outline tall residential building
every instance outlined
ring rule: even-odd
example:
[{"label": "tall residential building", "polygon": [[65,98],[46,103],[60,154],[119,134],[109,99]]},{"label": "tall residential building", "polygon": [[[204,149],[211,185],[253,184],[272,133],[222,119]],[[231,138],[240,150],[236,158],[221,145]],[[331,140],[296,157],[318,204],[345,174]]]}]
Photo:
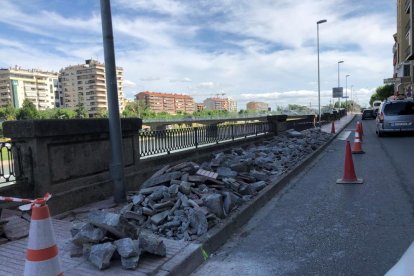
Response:
[{"label": "tall residential building", "polygon": [[136,100],[143,100],[150,110],[157,112],[165,112],[175,114],[179,111],[189,113],[195,112],[196,108],[194,100],[191,96],[179,94],[162,93],[145,91],[139,93],[135,95]]},{"label": "tall residential building", "polygon": [[226,110],[231,112],[232,111],[237,111],[237,102],[230,98],[212,97],[204,100],[205,109],[212,110]]},{"label": "tall residential building", "polygon": [[[63,93],[64,107],[73,108],[77,107],[79,104],[83,104],[90,117],[94,117],[99,112],[108,110],[108,108],[105,75],[105,65],[95,60],[85,60],[85,64],[69,66],[60,71],[61,84]],[[116,71],[119,105],[120,113],[124,110],[123,77],[123,68],[117,66]]]},{"label": "tall residential building", "polygon": [[246,104],[246,108],[247,110],[258,111],[267,111],[268,109],[268,104],[263,102],[257,102],[251,101],[253,102],[249,102]]},{"label": "tall residential building", "polygon": [[38,110],[43,110],[55,107],[55,92],[58,79],[58,73],[54,72],[50,72],[33,69],[23,69],[17,66],[13,68],[0,69],[0,106],[3,107],[10,104],[16,108],[22,107],[24,99],[29,99],[35,105]]},{"label": "tall residential building", "polygon": [[393,80],[395,87],[395,93],[402,95],[412,91],[413,73],[414,45],[412,31],[413,30],[414,14],[411,10],[413,5],[413,0],[397,0],[397,33],[393,35],[395,43],[393,47],[393,59],[394,71]]}]

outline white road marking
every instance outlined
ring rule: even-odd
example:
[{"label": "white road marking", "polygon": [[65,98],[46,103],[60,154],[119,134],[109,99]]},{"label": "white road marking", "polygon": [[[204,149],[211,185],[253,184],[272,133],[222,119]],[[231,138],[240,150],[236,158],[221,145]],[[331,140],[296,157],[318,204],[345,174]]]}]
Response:
[{"label": "white road marking", "polygon": [[343,131],[342,133],[338,135],[337,139],[340,140],[347,140],[349,136],[351,133],[351,131]]}]

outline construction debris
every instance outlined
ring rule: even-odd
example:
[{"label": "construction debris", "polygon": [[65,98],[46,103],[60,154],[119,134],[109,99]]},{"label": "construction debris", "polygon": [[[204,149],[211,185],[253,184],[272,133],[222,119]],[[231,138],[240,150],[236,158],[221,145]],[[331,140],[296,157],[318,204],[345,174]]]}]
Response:
[{"label": "construction debris", "polygon": [[140,190],[129,192],[127,204],[110,212],[94,211],[89,213],[86,221],[81,224],[75,224],[72,230],[73,243],[83,250],[85,257],[89,260],[99,269],[104,269],[109,266],[109,261],[116,250],[121,258],[123,269],[135,269],[138,265],[140,253],[145,252],[161,256],[166,256],[167,248],[160,237],[178,240],[192,241],[203,235],[239,206],[255,197],[258,193],[264,190],[270,182],[289,171],[302,160],[330,138],[331,134],[323,133],[316,129],[310,129],[300,132],[288,131],[286,135],[277,136],[258,145],[251,145],[246,148],[235,148],[214,154],[210,161],[199,164],[192,162],[185,162],[172,166],[165,166],[145,181]]}]

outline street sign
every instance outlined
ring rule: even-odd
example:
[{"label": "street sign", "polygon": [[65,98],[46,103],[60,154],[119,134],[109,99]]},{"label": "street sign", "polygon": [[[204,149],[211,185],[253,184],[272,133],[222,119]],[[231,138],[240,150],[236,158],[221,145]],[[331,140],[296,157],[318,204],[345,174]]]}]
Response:
[{"label": "street sign", "polygon": [[335,87],[332,89],[333,95],[332,97],[335,98],[342,98],[343,96],[343,87]]}]

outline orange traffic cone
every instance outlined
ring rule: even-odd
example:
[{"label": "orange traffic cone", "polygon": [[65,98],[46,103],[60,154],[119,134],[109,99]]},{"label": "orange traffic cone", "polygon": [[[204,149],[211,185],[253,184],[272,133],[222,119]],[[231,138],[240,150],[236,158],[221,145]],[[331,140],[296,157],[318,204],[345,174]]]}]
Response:
[{"label": "orange traffic cone", "polygon": [[345,155],[344,174],[342,179],[339,179],[335,182],[338,184],[362,184],[363,180],[356,177],[352,158],[350,142],[348,141],[347,140],[346,146]]},{"label": "orange traffic cone", "polygon": [[58,253],[58,248],[56,244],[54,232],[50,217],[49,209],[44,198],[36,199],[33,203],[30,227],[28,241],[28,246],[26,254],[26,258],[24,274],[26,276],[44,275],[50,276],[63,275],[60,264]]},{"label": "orange traffic cone", "polygon": [[356,128],[355,127],[355,132],[359,132],[360,143],[361,141],[361,144],[363,140],[362,138],[361,129],[361,125],[359,121],[357,121]]},{"label": "orange traffic cone", "polygon": [[361,154],[365,153],[362,149],[362,145],[360,139],[360,132],[356,130],[355,133],[355,135],[353,147],[352,154]]},{"label": "orange traffic cone", "polygon": [[332,121],[331,132],[331,134],[335,134],[336,133],[335,128],[334,121]]},{"label": "orange traffic cone", "polygon": [[362,122],[359,122],[360,134],[361,137],[364,136],[363,130],[363,126]]}]

